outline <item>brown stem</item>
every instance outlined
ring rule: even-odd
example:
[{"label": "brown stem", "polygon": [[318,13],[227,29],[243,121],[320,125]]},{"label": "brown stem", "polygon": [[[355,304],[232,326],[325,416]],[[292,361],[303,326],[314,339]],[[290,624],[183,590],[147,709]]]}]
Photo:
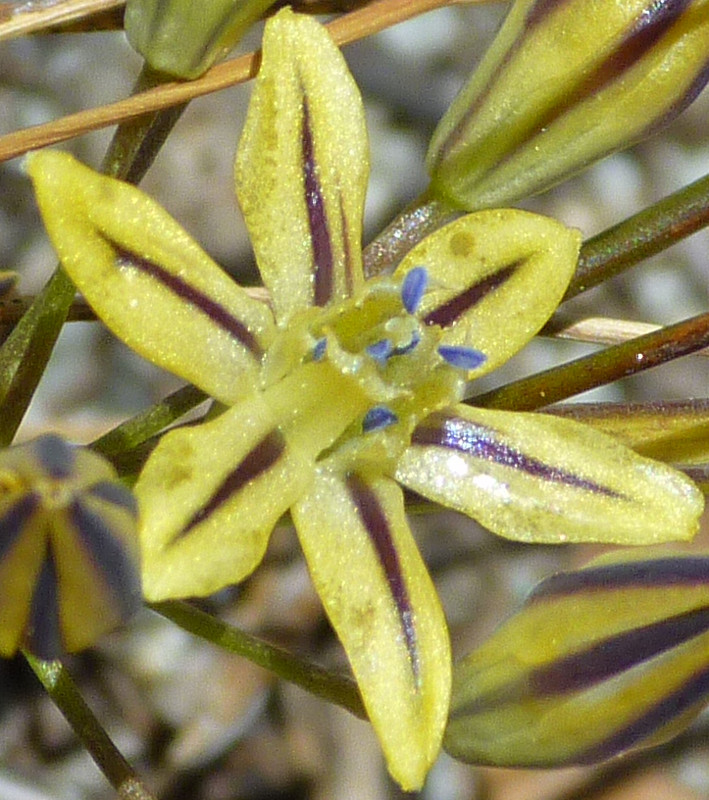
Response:
[{"label": "brown stem", "polygon": [[683,188],[609,229],[589,239],[582,246],[577,270],[566,292],[565,300],[597,285],[665,249],[709,224],[709,176],[706,176]]},{"label": "brown stem", "polygon": [[646,335],[515,382],[468,400],[471,405],[519,410],[534,410],[591,389],[643,371],[709,346],[709,312]]},{"label": "brown stem", "polygon": [[425,192],[402,211],[395,218],[364,250],[363,255],[364,271],[367,278],[378,274],[397,264],[413,247],[429,234],[459,214],[460,213]]}]

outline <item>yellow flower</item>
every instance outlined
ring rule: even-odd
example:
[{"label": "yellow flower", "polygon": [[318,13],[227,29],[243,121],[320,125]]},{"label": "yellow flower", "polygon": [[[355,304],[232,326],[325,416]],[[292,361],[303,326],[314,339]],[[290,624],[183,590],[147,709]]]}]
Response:
[{"label": "yellow flower", "polygon": [[165,434],[135,485],[140,507],[144,590],[149,600],[208,594],[246,577],[261,561],[274,523],[290,510],[317,591],[346,651],[393,776],[406,790],[419,787],[438,752],[450,702],[450,650],[444,615],[407,523],[401,485],[471,515],[500,535],[527,541],[596,540],[639,543],[693,536],[703,501],[695,486],[673,469],[637,456],[604,435],[563,419],[475,409],[461,403],[467,381],[490,371],[519,350],[544,324],[561,298],[575,266],[580,236],[557,222],[517,210],[488,211],[463,217],[427,238],[388,276],[364,282],[360,243],[368,160],[364,115],[358,91],[337,48],[316,21],[284,10],[266,24],[261,65],[236,159],[237,192],[272,305],[259,302],[234,283],[158,205],[135,188],[97,174],[60,152],[35,153],[27,162],[47,228],[65,268],[105,323],[135,350],[207,391],[228,409],[210,421]]}]

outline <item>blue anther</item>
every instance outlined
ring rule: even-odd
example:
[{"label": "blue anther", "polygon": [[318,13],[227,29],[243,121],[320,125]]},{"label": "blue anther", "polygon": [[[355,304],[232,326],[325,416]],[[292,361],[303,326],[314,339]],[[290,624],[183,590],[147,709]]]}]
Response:
[{"label": "blue anther", "polygon": [[313,361],[318,361],[322,360],[325,354],[327,347],[327,340],[324,336],[316,341],[312,351],[311,357]]},{"label": "blue anther", "polygon": [[404,355],[412,351],[421,342],[421,336],[418,331],[414,330],[410,342],[404,345],[402,345],[393,349],[392,354],[396,356]]},{"label": "blue anther", "polygon": [[449,364],[454,367],[467,370],[473,370],[479,367],[487,360],[487,356],[482,352],[476,349],[462,346],[446,345],[442,345],[438,347],[438,354]]},{"label": "blue anther", "polygon": [[363,432],[367,433],[388,427],[398,422],[398,418],[394,412],[386,406],[381,405],[372,407],[363,418],[362,427]]},{"label": "blue anther", "polygon": [[382,364],[386,362],[386,361],[392,353],[393,348],[392,343],[389,339],[382,339],[366,347],[366,351],[373,359]]},{"label": "blue anther", "polygon": [[414,314],[418,308],[428,284],[428,273],[425,267],[419,266],[411,269],[405,276],[401,289],[401,297],[403,306],[409,314]]}]

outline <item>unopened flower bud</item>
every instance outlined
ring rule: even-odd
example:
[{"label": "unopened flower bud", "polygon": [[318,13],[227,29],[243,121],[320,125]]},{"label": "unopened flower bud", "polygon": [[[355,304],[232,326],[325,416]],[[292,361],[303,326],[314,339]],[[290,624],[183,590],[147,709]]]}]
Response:
[{"label": "unopened flower bud", "polygon": [[454,756],[468,762],[495,765],[549,767],[595,763],[636,747],[659,744],[686,727],[706,703],[709,692],[709,556],[695,555],[645,557],[626,553],[596,560],[581,570],[558,574],[539,584],[521,611],[509,620],[485,643],[455,667],[451,713],[444,746]]},{"label": "unopened flower bud", "polygon": [[9,657],[21,646],[46,661],[90,646],[102,635],[125,620],[141,605],[136,502],[131,492],[117,481],[113,468],[105,459],[85,448],[73,447],[56,435],[45,435],[31,442],[1,451],[0,457],[0,656]]},{"label": "unopened flower bud", "polygon": [[230,51],[248,28],[275,0],[204,0],[200,3],[189,0],[127,0],[124,20],[125,30],[131,44],[146,60],[154,70],[187,79],[196,78]]},{"label": "unopened flower bud", "polygon": [[433,193],[464,210],[503,205],[547,188],[594,161],[638,141],[677,116],[696,97],[709,79],[709,2],[705,0],[603,0],[594,3],[587,0],[516,0],[492,46],[435,130],[427,157]]}]

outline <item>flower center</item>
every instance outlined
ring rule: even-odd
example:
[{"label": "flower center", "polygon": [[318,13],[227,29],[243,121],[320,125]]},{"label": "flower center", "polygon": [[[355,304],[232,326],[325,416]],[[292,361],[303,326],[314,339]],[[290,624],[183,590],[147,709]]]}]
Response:
[{"label": "flower center", "polygon": [[308,308],[288,320],[265,358],[262,376],[265,385],[271,385],[304,363],[317,362],[334,369],[351,383],[353,389],[368,398],[370,405],[361,418],[353,420],[347,436],[370,434],[387,429],[388,438],[398,440],[397,451],[406,446],[415,425],[432,411],[458,402],[462,397],[467,371],[478,367],[486,356],[473,348],[445,345],[440,325],[426,323],[419,315],[421,301],[429,282],[426,268],[416,266],[403,279],[387,277],[369,281],[364,290],[356,296],[324,308]]}]

